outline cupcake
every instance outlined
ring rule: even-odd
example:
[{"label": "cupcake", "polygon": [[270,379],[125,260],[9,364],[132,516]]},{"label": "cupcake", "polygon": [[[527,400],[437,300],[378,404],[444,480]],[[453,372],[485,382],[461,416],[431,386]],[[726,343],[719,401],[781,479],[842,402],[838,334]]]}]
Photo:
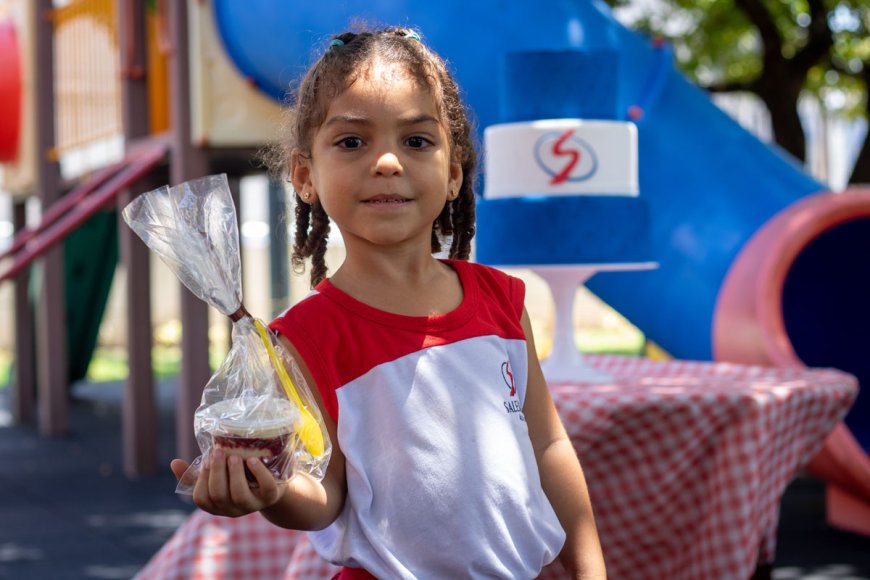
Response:
[{"label": "cupcake", "polygon": [[[288,480],[292,473],[294,452],[297,441],[294,430],[300,419],[299,411],[290,401],[272,398],[265,401],[250,401],[243,399],[230,399],[217,402],[203,409],[200,415],[202,430],[210,435],[214,449],[220,449],[228,455],[234,455],[246,459],[253,457],[260,459],[278,481]],[[246,475],[249,481],[256,482],[254,476],[245,465]]]}]

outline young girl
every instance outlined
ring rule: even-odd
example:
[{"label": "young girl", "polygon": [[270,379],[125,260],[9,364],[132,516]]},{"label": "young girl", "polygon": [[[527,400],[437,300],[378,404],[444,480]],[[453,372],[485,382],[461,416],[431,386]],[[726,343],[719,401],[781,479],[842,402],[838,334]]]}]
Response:
[{"label": "young girl", "polygon": [[[237,516],[257,511],[279,526],[306,531],[321,556],[344,566],[339,578],[533,578],[558,555],[575,578],[605,578],[604,564],[583,473],[551,399],[537,359],[521,281],[493,269],[467,262],[474,229],[474,182],[476,161],[469,123],[455,83],[443,63],[411,30],[389,29],[377,32],[340,34],[302,80],[292,110],[286,157],[297,200],[294,264],[311,258],[313,292],[270,325],[299,363],[317,399],[335,448],[322,483],[302,475],[278,486],[260,461],[249,462],[258,484],[250,487],[240,460],[213,450],[192,495],[197,506],[216,515]],[[346,259],[329,279],[324,258],[330,219],[338,226],[346,247]],[[449,260],[432,257],[449,240]],[[176,459],[172,470],[180,477],[188,464]]]}]

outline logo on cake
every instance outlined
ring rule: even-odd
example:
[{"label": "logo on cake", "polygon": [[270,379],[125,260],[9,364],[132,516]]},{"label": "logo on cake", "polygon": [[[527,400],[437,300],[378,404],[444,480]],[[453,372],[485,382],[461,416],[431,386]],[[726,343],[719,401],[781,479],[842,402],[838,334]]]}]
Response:
[{"label": "logo on cake", "polygon": [[557,185],[568,182],[578,182],[588,180],[596,173],[598,166],[597,156],[590,144],[574,135],[574,129],[569,129],[563,132],[549,132],[541,136],[536,143],[534,152],[537,163],[551,178],[548,184]]}]

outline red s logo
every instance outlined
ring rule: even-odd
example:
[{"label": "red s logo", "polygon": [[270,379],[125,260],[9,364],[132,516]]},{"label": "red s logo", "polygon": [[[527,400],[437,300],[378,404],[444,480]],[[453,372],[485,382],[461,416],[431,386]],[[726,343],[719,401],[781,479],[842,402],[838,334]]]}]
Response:
[{"label": "red s logo", "polygon": [[565,182],[569,177],[573,170],[580,160],[580,151],[576,149],[562,149],[566,142],[573,136],[574,130],[570,129],[562,134],[553,144],[552,149],[553,156],[569,156],[570,158],[564,167],[556,174],[551,178],[550,185],[556,185]]},{"label": "red s logo", "polygon": [[575,129],[571,128],[563,132],[554,131],[543,134],[537,141],[534,148],[534,154],[536,162],[546,174],[550,176],[549,185],[553,186],[569,182],[574,183],[581,182],[591,178],[597,172],[598,160],[595,151],[590,144],[575,135]]},{"label": "red s logo", "polygon": [[516,391],[513,375],[510,369],[509,361],[502,362],[501,368],[503,379],[510,390],[509,395],[511,397],[515,397]]}]

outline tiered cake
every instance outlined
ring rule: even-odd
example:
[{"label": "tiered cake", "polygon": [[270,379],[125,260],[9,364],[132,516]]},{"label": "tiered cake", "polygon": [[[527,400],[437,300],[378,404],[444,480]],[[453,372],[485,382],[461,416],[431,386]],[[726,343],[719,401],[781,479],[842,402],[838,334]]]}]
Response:
[{"label": "tiered cake", "polygon": [[637,129],[633,123],[619,120],[617,53],[609,51],[585,52],[573,51],[512,53],[506,56],[502,90],[502,117],[507,122],[487,127],[484,133],[485,187],[483,199],[478,200],[476,260],[488,265],[531,268],[548,282],[556,305],[556,323],[552,353],[542,366],[550,382],[598,382],[610,379],[583,364],[574,342],[572,315],[573,300],[577,287],[597,271],[648,269],[656,266],[652,259],[648,204],[639,198]]},{"label": "tiered cake", "polygon": [[478,201],[477,260],[482,263],[504,266],[570,265],[641,263],[652,261],[647,203],[639,198],[637,129],[633,123],[617,120],[617,55],[608,51],[592,52],[567,51],[515,53],[507,55],[502,88],[502,116],[506,122],[488,127],[484,133],[485,184],[484,197]]}]

